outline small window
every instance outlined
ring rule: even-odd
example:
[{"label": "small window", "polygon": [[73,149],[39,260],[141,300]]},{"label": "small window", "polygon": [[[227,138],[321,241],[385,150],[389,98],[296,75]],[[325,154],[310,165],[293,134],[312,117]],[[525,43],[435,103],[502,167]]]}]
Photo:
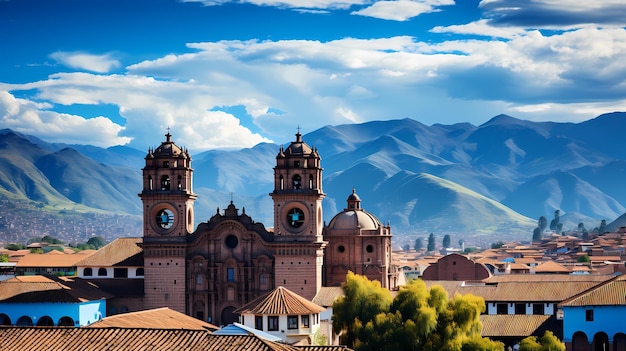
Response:
[{"label": "small window", "polygon": [[345,252],[345,247],[343,245],[339,245],[337,249],[339,253],[341,253]]},{"label": "small window", "polygon": [[233,268],[227,268],[227,281],[230,282],[235,282],[235,269]]},{"label": "small window", "polygon": [[294,163],[294,167],[300,167],[300,162],[299,160],[295,160]]},{"label": "small window", "polygon": [[535,303],[537,304],[533,304],[533,315],[544,315],[545,313],[545,307],[543,303]]},{"label": "small window", "polygon": [[169,168],[169,161],[164,161],[163,163],[163,167],[168,168]]},{"label": "small window", "polygon": [[196,285],[202,285],[203,283],[203,278],[201,274],[197,274],[196,277]]},{"label": "small window", "polygon": [[298,327],[298,316],[288,316],[287,321],[288,325],[288,329],[297,329]]},{"label": "small window", "polygon": [[368,245],[366,246],[366,250],[368,253],[372,253],[374,250],[373,246],[372,245]]},{"label": "small window", "polygon": [[310,326],[309,319],[309,315],[301,315],[301,321],[302,327],[307,328],[311,327]]},{"label": "small window", "polygon": [[277,316],[268,316],[268,331],[278,331],[279,329],[279,317]]},{"label": "small window", "polygon": [[83,274],[85,276],[91,276],[93,275],[93,271],[92,268],[85,268]]},{"label": "small window", "polygon": [[114,268],[114,277],[117,278],[128,278],[128,268]]},{"label": "small window", "polygon": [[106,268],[99,268],[98,271],[98,276],[107,276],[107,272]]},{"label": "small window", "polygon": [[165,175],[164,174],[161,178],[161,190],[170,190],[170,180],[169,176]]},{"label": "small window", "polygon": [[497,305],[497,314],[502,315],[508,314],[508,307],[506,303],[500,303],[498,304]]},{"label": "small window", "polygon": [[144,276],[144,268],[140,267],[141,268],[137,268],[136,272],[136,276]]},{"label": "small window", "polygon": [[225,244],[228,248],[233,249],[235,249],[238,245],[238,239],[236,236],[231,234],[232,235],[228,235],[225,239]]},{"label": "small window", "polygon": [[259,330],[263,330],[263,316],[255,316],[255,329]]},{"label": "small window", "polygon": [[292,179],[293,189],[301,189],[302,187],[302,183],[301,176],[296,174]]},{"label": "small window", "polygon": [[518,315],[522,315],[526,314],[526,308],[524,303],[516,303],[515,306],[515,314]]},{"label": "small window", "polygon": [[594,319],[594,310],[586,310],[586,315],[585,313],[586,319],[586,321],[593,321]]}]

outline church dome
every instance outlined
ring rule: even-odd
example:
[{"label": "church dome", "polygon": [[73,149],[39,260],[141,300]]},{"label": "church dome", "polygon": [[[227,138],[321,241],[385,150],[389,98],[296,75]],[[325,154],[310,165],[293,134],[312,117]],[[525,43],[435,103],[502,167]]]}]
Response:
[{"label": "church dome", "polygon": [[352,229],[371,230],[375,230],[379,228],[381,224],[377,218],[372,214],[364,210],[351,210],[347,209],[342,212],[337,214],[330,222],[327,228],[331,230]]},{"label": "church dome", "polygon": [[381,225],[380,221],[372,214],[362,209],[360,204],[361,200],[357,194],[354,188],[347,199],[347,208],[342,212],[336,215],[329,224],[328,229],[358,229],[367,230],[378,229]]},{"label": "church dome", "polygon": [[151,154],[155,157],[178,157],[185,156],[185,152],[171,140],[171,134],[168,132],[166,135],[166,141],[162,142],[160,146],[155,149]]},{"label": "church dome", "polygon": [[298,132],[296,135],[296,141],[291,142],[291,144],[284,151],[284,155],[289,156],[307,156],[313,154],[313,149],[307,144],[302,140],[302,135]]}]

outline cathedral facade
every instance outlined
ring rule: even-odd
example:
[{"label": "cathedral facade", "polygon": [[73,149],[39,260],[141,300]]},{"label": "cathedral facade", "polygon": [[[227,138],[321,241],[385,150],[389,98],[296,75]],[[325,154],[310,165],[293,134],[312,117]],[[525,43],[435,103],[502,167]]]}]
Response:
[{"label": "cathedral facade", "polygon": [[260,295],[280,286],[311,300],[323,285],[338,285],[345,280],[346,272],[351,271],[380,281],[384,287],[393,288],[395,283],[395,273],[391,267],[391,227],[382,225],[372,214],[360,208],[360,200],[355,191],[348,197],[347,208],[332,219],[328,226],[324,225],[322,205],[323,198],[321,158],[317,150],[306,144],[298,131],[296,138],[288,147],[279,149],[274,170],[274,188],[272,192],[274,219],[273,230],[269,230],[261,223],[255,222],[244,210],[238,209],[232,201],[221,213],[219,209],[211,218],[194,229],[194,202],[198,196],[193,193],[191,158],[187,150],[176,145],[169,133],[159,147],[149,150],[143,170],[143,191],[139,194],[143,207],[144,309],[168,307],[214,324],[225,325],[238,320],[232,312]]}]

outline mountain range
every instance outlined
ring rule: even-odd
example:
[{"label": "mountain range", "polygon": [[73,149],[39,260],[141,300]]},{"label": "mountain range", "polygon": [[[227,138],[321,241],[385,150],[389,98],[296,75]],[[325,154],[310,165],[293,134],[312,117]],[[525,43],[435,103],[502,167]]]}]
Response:
[{"label": "mountain range", "polygon": [[[581,123],[531,122],[500,114],[478,127],[468,123],[427,126],[413,119],[392,120],[324,127],[302,136],[305,142],[319,151],[323,165],[324,213],[326,222],[345,207],[345,200],[355,188],[364,208],[392,227],[392,233],[401,241],[427,236],[432,232],[437,235],[454,234],[456,238],[484,243],[500,239],[529,240],[540,216],[545,216],[550,221],[558,209],[565,229],[575,229],[581,221],[589,229],[597,227],[602,219],[609,223],[626,213],[626,187],[622,186],[626,175],[626,140],[621,134],[626,128],[626,113],[617,112],[603,115]],[[0,195],[13,200],[26,200],[39,204],[42,212],[71,209],[76,211],[140,215],[141,170],[146,152],[122,146],[105,149],[87,145],[54,144],[7,129],[0,131]],[[194,172],[194,191],[200,196],[196,202],[196,217],[199,222],[205,221],[232,200],[256,221],[271,227],[273,219],[271,199],[268,195],[273,188],[273,169],[279,145],[264,143],[250,148],[230,151],[210,150],[192,155]],[[185,141],[173,139],[179,146],[185,146]]]}]

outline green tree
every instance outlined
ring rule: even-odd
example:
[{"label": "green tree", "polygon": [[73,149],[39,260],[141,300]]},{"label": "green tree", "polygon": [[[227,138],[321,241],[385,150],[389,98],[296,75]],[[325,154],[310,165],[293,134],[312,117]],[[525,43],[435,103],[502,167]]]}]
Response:
[{"label": "green tree", "polygon": [[101,236],[93,236],[95,237],[91,237],[87,242],[88,245],[94,249],[96,249],[96,250],[106,245],[106,243],[105,239]]},{"label": "green tree", "polygon": [[9,250],[14,251],[25,249],[25,246],[22,244],[14,243],[10,243],[12,244],[7,244],[5,247],[5,249]]},{"label": "green tree", "polygon": [[554,219],[551,221],[550,225],[550,229],[558,233],[560,233],[562,229],[563,224],[560,221],[560,210],[556,209],[554,213]]},{"label": "green tree", "polygon": [[[385,351],[449,350],[453,351],[504,350],[503,344],[480,336],[481,328],[480,315],[485,309],[485,301],[478,296],[457,294],[453,298],[449,298],[446,291],[440,286],[435,286],[429,289],[422,280],[412,280],[400,289],[392,302],[388,304],[390,297],[388,290],[381,291],[380,284],[371,285],[366,278],[349,273],[344,287],[345,297],[334,304],[333,327],[343,331],[341,342],[358,351],[380,350]],[[360,312],[367,305],[367,313]],[[355,294],[354,289],[355,285],[360,292]],[[382,303],[377,302],[382,297]]]},{"label": "green tree", "polygon": [[547,227],[548,223],[547,222],[547,218],[544,216],[540,216],[540,217],[538,220],[538,227],[541,233],[544,232]]},{"label": "green tree", "polygon": [[423,247],[423,243],[422,238],[418,237],[418,239],[417,237],[414,244],[414,248],[416,251],[420,251]]},{"label": "green tree", "polygon": [[587,263],[590,262],[590,258],[587,254],[583,254],[585,255],[581,255],[578,259],[577,262],[583,263]]},{"label": "green tree", "polygon": [[350,271],[347,275],[346,282],[343,286],[344,296],[338,299],[333,305],[333,317],[332,322],[334,330],[341,330],[346,331],[341,337],[343,343],[352,345],[356,344],[359,340],[363,340],[364,324],[375,319],[378,314],[386,312],[391,304],[392,298],[389,290],[381,287],[380,282],[376,281],[371,281],[365,277],[357,275]]},{"label": "green tree", "polygon": [[428,238],[427,251],[430,252],[435,251],[436,248],[435,243],[435,238],[433,233],[430,233],[429,237]]},{"label": "green tree", "polygon": [[606,229],[606,220],[603,219],[598,229],[598,235],[603,235],[605,233]]},{"label": "green tree", "polygon": [[502,241],[499,241],[491,244],[491,249],[497,249],[501,248],[504,244]]},{"label": "green tree", "polygon": [[541,241],[542,236],[542,232],[540,228],[541,227],[536,227],[533,231],[532,241],[535,242]]},{"label": "green tree", "polygon": [[60,240],[49,235],[45,235],[47,236],[42,237],[40,241],[46,243],[55,245],[64,244],[64,242]]},{"label": "green tree", "polygon": [[519,344],[519,351],[565,351],[566,349],[564,343],[559,340],[551,331],[546,331],[543,336],[538,338],[535,336],[530,336],[523,339],[521,341]]},{"label": "green tree", "polygon": [[0,262],[8,262],[9,260],[9,255],[7,254],[0,254]]},{"label": "green tree", "polygon": [[445,248],[449,248],[451,244],[451,238],[449,234],[447,234],[443,237],[442,246]]}]

